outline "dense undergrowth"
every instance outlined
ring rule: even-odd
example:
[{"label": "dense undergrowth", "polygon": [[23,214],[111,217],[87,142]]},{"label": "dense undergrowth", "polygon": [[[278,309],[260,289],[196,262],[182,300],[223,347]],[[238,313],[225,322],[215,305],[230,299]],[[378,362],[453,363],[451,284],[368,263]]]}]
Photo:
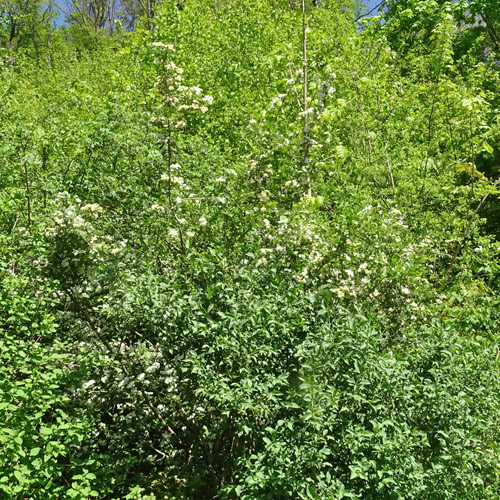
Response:
[{"label": "dense undergrowth", "polygon": [[291,10],[289,1],[190,2],[182,8],[165,1],[153,20],[156,28],[81,41],[60,29],[54,31],[51,48],[40,48],[38,65],[29,48],[0,52],[0,396],[0,488],[7,499],[343,499],[500,499],[499,256],[497,209],[498,177],[498,66],[484,33],[472,38],[455,2],[396,2],[385,17],[355,23],[353,9],[332,1]]}]

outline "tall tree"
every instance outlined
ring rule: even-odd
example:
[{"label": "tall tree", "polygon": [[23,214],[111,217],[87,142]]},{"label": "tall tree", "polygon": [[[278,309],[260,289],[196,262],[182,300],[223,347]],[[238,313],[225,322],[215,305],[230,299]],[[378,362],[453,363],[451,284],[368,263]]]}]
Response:
[{"label": "tall tree", "polygon": [[136,24],[143,11],[142,7],[138,1],[139,0],[120,0],[120,8],[119,17],[122,22],[127,29],[132,29]]},{"label": "tall tree", "polygon": [[91,28],[96,32],[103,29],[107,26],[111,32],[113,30],[117,14],[118,0],[71,0],[67,14],[67,20],[72,23]]},{"label": "tall tree", "polygon": [[500,7],[497,0],[467,0],[466,5],[471,21],[479,17],[484,24],[484,29],[487,33],[492,47],[495,51],[500,51]]},{"label": "tall tree", "polygon": [[390,38],[404,51],[419,44],[425,49],[426,44],[420,41],[429,39],[436,24],[440,17],[440,12],[448,12],[452,17],[457,28],[454,43],[454,49],[459,57],[473,48],[477,56],[486,55],[492,51],[496,52],[500,51],[500,12],[498,0],[461,0],[457,1],[445,0],[384,0],[386,11],[385,18],[393,22],[393,32]]},{"label": "tall tree", "polygon": [[[122,17],[130,29],[139,19],[139,18],[144,15],[147,21],[148,30],[153,31],[153,20],[158,9],[162,3],[162,0],[121,0],[120,4]],[[184,8],[185,0],[174,0],[174,3],[177,9],[181,11]]]},{"label": "tall tree", "polygon": [[32,46],[36,54],[38,62],[40,58],[40,34],[44,29],[50,31],[51,27],[50,22],[53,16],[52,2],[44,3],[40,0],[0,0],[0,40],[3,47],[17,52],[20,46]]}]

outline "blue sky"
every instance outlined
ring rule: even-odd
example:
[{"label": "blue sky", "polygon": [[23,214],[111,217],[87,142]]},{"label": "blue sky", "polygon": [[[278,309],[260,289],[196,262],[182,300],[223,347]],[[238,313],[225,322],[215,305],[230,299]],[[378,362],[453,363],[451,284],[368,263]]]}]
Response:
[{"label": "blue sky", "polygon": [[365,1],[368,10],[372,9],[374,7],[380,3],[380,0],[367,0],[369,1]]}]

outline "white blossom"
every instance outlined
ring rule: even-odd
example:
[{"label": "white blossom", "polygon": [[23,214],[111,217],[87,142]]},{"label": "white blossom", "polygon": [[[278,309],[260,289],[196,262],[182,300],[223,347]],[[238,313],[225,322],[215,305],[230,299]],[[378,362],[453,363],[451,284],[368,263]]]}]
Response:
[{"label": "white blossom", "polygon": [[175,50],[174,46],[170,44],[166,44],[162,42],[153,42],[152,45],[156,47],[165,48],[166,48],[172,51],[176,51]]},{"label": "white blossom", "polygon": [[102,208],[99,204],[95,203],[91,203],[93,204],[88,204],[84,205],[81,209],[83,211],[98,212],[102,212],[103,209]]},{"label": "white blossom", "polygon": [[151,372],[157,371],[160,367],[160,363],[159,362],[155,362],[146,369],[146,372],[150,373]]}]

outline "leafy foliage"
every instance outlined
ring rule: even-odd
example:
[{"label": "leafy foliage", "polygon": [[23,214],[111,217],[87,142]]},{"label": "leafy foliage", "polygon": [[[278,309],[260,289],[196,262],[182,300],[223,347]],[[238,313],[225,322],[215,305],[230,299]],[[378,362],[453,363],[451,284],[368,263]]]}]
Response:
[{"label": "leafy foliage", "polygon": [[0,180],[0,489],[8,498],[219,499],[495,499],[500,489],[499,299],[498,182],[498,70],[495,45],[473,21],[480,9],[496,25],[490,3],[413,2],[396,1],[380,16],[355,22],[356,3],[249,0],[234,2],[191,1],[144,5],[137,31],[43,27],[47,43],[38,45],[38,55],[23,37],[0,53],[0,161],[4,168]]}]

